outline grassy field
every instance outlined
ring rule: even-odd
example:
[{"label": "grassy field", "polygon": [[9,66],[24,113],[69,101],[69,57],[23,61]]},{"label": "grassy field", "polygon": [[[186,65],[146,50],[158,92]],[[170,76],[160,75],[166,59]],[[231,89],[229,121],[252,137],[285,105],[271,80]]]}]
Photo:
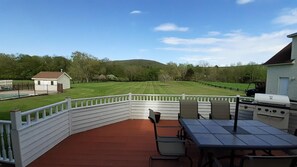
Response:
[{"label": "grassy field", "polygon": [[253,83],[250,84],[246,83],[233,83],[217,82],[205,82],[205,81],[202,83],[207,83],[207,84],[215,86],[219,86],[227,88],[232,88],[237,89],[243,91],[247,89],[251,89],[255,88],[255,84]]},{"label": "grassy field", "polygon": [[208,86],[195,82],[184,82],[186,81],[178,82],[175,81],[171,82],[161,82],[155,81],[153,82],[111,82],[91,83],[71,84],[72,88],[60,94],[53,94],[45,96],[41,96],[12,100],[4,101],[0,101],[0,119],[9,119],[9,111],[16,110],[24,111],[32,109],[50,104],[64,100],[66,97],[70,97],[74,99],[78,98],[93,97],[109,95],[125,94],[129,93],[140,94],[174,94],[203,95],[235,95],[239,94],[243,96],[244,92],[235,91],[219,88]]}]

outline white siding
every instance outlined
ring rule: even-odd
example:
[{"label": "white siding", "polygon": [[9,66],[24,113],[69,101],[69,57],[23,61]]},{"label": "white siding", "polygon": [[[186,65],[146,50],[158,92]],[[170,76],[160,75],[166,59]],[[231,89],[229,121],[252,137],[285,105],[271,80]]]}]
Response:
[{"label": "white siding", "polygon": [[[35,88],[35,90],[40,91],[57,91],[57,81],[55,80],[34,80]],[[40,85],[38,85],[38,81],[40,81]],[[51,81],[53,81],[53,85],[51,85]]]},{"label": "white siding", "polygon": [[26,166],[27,165],[33,161],[53,147],[57,144],[62,141],[69,136],[69,126],[68,111],[63,113],[55,116],[49,119],[40,122],[30,126],[24,128],[19,131],[20,135],[20,140],[21,152],[23,160],[23,164]]},{"label": "white siding", "polygon": [[118,122],[125,120],[128,120],[130,115],[129,106],[129,102],[118,102],[120,103],[111,104],[107,104],[90,107],[83,108],[77,109],[73,109],[71,114],[72,116],[72,134],[92,129],[106,125]]},{"label": "white siding", "polygon": [[63,89],[69,89],[70,87],[70,80],[66,75],[62,75],[62,76],[58,78],[58,83],[64,84],[63,85]]},{"label": "white siding", "polygon": [[293,59],[297,60],[297,36],[295,36],[292,41],[292,52],[291,59]]},{"label": "white siding", "polygon": [[266,87],[266,93],[269,94],[278,94],[279,84],[279,78],[282,77],[287,77],[289,78],[288,93],[289,98],[293,100],[297,100],[297,65],[295,64],[293,65],[282,65],[276,66],[278,65],[272,66],[268,66],[267,74]]}]

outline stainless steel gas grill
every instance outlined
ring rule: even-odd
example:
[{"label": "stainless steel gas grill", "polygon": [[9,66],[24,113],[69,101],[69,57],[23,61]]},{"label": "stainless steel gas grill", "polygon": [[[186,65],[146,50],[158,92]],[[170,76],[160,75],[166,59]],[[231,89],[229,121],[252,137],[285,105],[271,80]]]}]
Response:
[{"label": "stainless steel gas grill", "polygon": [[281,95],[265,94],[255,94],[254,101],[252,102],[255,106],[253,117],[254,120],[258,120],[275,127],[281,129],[288,129],[289,117],[290,113],[290,101],[288,97],[288,96]]}]

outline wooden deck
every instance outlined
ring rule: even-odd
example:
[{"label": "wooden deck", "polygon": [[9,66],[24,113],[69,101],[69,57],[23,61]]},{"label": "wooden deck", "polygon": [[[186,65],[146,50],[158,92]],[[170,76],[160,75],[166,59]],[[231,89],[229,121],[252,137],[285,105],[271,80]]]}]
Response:
[{"label": "wooden deck", "polygon": [[[79,167],[86,166],[93,167],[97,166],[108,167],[115,167],[124,166],[130,167],[149,166],[149,159],[150,155],[158,155],[156,149],[154,138],[153,125],[149,120],[128,120],[122,122],[102,127],[85,132],[79,133],[71,136],[40,157],[29,165],[29,167],[57,167],[61,166],[66,167]],[[154,166],[173,166],[188,163],[186,158],[179,161],[168,161],[164,162],[160,161],[154,161]],[[165,121],[161,120],[160,125],[178,125],[178,121]],[[161,133],[176,135],[176,129],[174,129]]]},{"label": "wooden deck", "polygon": [[[80,133],[71,136],[57,145],[52,149],[30,164],[29,167],[94,167],[98,166],[103,167],[132,167],[149,166],[149,159],[150,155],[158,155],[154,139],[153,124],[148,120],[129,120]],[[185,166],[190,166],[188,159],[183,158],[178,161],[154,161],[152,166],[156,167],[160,166],[164,167]],[[188,154],[192,157],[194,164],[193,166],[197,166],[198,161],[197,157],[199,156],[196,146],[192,144],[188,146]],[[178,125],[178,121],[167,121],[161,120],[159,124],[162,125]],[[173,128],[172,130],[168,131],[161,130],[160,133],[168,135],[176,135],[176,129]]]}]

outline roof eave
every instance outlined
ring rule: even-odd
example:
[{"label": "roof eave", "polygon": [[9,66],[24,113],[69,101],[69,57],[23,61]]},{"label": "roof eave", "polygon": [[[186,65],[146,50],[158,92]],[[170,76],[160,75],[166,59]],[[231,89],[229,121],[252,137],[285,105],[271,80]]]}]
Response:
[{"label": "roof eave", "polygon": [[62,72],[64,73],[57,78],[58,79],[63,76],[63,74],[67,76],[71,81],[72,79],[66,72]]},{"label": "roof eave", "polygon": [[292,62],[283,63],[271,64],[264,64],[262,65],[269,66],[277,66],[290,65],[294,65],[295,64],[295,60],[290,61]]},{"label": "roof eave", "polygon": [[58,80],[58,78],[30,78],[33,80],[37,80],[35,79],[42,80]]},{"label": "roof eave", "polygon": [[289,35],[287,35],[288,38],[292,38],[297,36],[297,32]]}]

